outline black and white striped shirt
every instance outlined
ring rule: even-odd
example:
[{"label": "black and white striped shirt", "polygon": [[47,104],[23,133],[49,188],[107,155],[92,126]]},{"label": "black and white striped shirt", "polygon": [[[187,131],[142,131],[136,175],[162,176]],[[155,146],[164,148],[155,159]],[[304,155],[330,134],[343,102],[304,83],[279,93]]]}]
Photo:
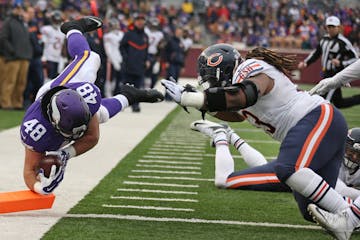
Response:
[{"label": "black and white striped shirt", "polygon": [[[347,66],[356,61],[358,57],[358,54],[348,39],[343,36],[342,34],[338,34],[335,38],[331,38],[327,33],[320,41],[316,49],[309,54],[309,56],[303,61],[308,65],[309,65],[317,60],[321,55],[321,62],[324,78],[330,77],[334,75],[343,69]],[[340,61],[340,65],[337,67],[330,61],[335,58]]]}]

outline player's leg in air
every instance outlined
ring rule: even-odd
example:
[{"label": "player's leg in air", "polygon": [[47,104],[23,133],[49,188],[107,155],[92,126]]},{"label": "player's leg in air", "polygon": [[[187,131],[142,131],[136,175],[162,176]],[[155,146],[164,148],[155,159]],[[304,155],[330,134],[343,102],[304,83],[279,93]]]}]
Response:
[{"label": "player's leg in air", "polygon": [[[205,120],[199,120],[191,123],[191,129],[202,133],[210,137],[212,142],[216,149],[215,160],[215,185],[220,188],[265,191],[288,192],[291,190],[286,185],[281,183],[274,172],[274,163],[270,162],[268,163],[263,155],[247,143],[227,125],[220,124]],[[239,171],[235,171],[233,158],[229,149],[229,143],[234,146],[241,155],[249,168]]]},{"label": "player's leg in air", "polygon": [[66,34],[67,44],[67,49],[70,56],[73,60],[68,65],[56,78],[42,86],[37,95],[37,98],[50,89],[56,86],[65,86],[70,83],[83,82],[87,82],[94,83],[96,79],[98,70],[100,66],[100,58],[98,54],[92,51],[86,39],[83,35],[83,33],[93,31],[102,26],[102,19],[95,17],[89,16],[77,20],[65,22],[61,26],[61,31]]}]

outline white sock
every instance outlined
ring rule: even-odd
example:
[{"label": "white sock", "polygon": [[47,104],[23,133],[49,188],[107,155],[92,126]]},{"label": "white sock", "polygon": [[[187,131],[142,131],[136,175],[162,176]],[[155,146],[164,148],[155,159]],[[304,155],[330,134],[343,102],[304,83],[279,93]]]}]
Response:
[{"label": "white sock", "polygon": [[311,200],[322,208],[334,213],[341,211],[349,207],[348,205],[341,195],[328,185],[328,183],[319,175],[309,168],[302,168],[293,174],[286,180],[286,184],[291,187],[291,188],[305,197]]},{"label": "white sock", "polygon": [[228,135],[228,139],[232,145],[236,148],[241,155],[242,155],[245,162],[249,167],[253,167],[263,165],[267,163],[267,161],[263,155],[258,151],[245,142],[241,137],[232,130],[231,129]]},{"label": "white sock", "polygon": [[226,135],[224,132],[220,132],[215,135],[213,140],[216,148],[215,161],[215,186],[221,188],[226,188],[226,182],[229,175],[234,172],[234,162],[228,146],[228,141],[227,143]]}]

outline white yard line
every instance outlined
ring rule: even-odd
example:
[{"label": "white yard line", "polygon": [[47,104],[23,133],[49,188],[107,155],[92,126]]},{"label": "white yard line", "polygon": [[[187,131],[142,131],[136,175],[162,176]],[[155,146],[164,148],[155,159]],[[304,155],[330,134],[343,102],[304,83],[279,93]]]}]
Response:
[{"label": "white yard line", "polygon": [[124,181],[123,184],[128,185],[138,185],[159,186],[175,187],[192,188],[198,188],[199,186],[200,185],[184,184],[180,184],[162,183],[158,183],[146,182],[128,181]]},{"label": "white yard line", "polygon": [[148,173],[166,173],[173,174],[190,175],[201,175],[201,172],[193,171],[174,171],[158,170],[131,170],[131,172]]},{"label": "white yard line", "polygon": [[138,192],[153,193],[170,194],[178,194],[193,195],[197,195],[198,193],[199,192],[182,191],[172,191],[166,190],[148,189],[141,189],[123,188],[118,188],[117,191],[128,192]]},{"label": "white yard line", "polygon": [[189,160],[202,160],[202,157],[195,157],[179,156],[170,156],[162,155],[164,156],[156,155],[143,155],[143,158],[158,159],[172,159]]},{"label": "white yard line", "polygon": [[152,176],[136,175],[130,175],[127,177],[131,178],[146,179],[156,179],[173,180],[180,180],[197,181],[207,181],[212,182],[215,180],[213,179],[196,178],[186,177],[177,177],[159,176]]},{"label": "white yard line", "polygon": [[180,211],[193,212],[194,210],[195,209],[187,208],[178,208],[164,207],[148,206],[144,206],[126,205],[115,205],[103,204],[102,207],[109,208],[125,208],[138,209],[149,210],[166,211]]},{"label": "white yard line", "polygon": [[111,199],[123,199],[132,200],[149,201],[153,201],[176,202],[200,202],[196,199],[192,199],[176,198],[153,198],[147,197],[129,196],[110,196]]},{"label": "white yard line", "polygon": [[136,164],[136,167],[151,168],[157,168],[174,169],[186,169],[197,170],[201,170],[201,167],[187,166],[180,166],[164,165],[157,165],[153,164],[155,165],[143,164]]},{"label": "white yard line", "polygon": [[200,162],[193,162],[187,161],[189,162],[174,161],[158,160],[145,160],[141,159],[137,162],[144,163],[162,163],[178,165],[202,165],[202,163]]}]

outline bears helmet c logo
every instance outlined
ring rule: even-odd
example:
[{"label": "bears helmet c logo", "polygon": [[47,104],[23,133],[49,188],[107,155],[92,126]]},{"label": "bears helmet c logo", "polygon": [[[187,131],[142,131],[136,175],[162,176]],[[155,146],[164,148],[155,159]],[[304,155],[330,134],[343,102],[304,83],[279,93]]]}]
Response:
[{"label": "bears helmet c logo", "polygon": [[213,67],[217,66],[218,65],[222,62],[223,58],[222,54],[220,53],[215,53],[211,55],[207,58],[207,65]]}]

